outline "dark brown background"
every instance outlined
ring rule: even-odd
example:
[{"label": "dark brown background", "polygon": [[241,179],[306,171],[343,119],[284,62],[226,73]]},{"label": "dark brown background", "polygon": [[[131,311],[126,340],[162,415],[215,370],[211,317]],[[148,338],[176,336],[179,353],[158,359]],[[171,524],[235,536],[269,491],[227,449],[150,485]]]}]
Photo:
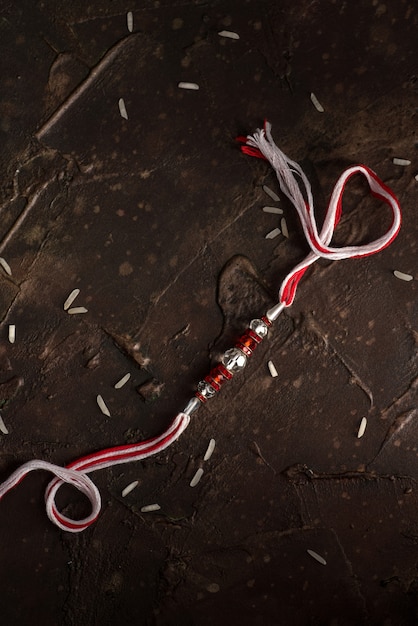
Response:
[{"label": "dark brown background", "polygon": [[[252,131],[268,117],[279,147],[301,163],[312,182],[320,215],[337,177],[346,166],[361,161],[373,168],[400,198],[405,218],[400,236],[388,250],[370,258],[330,264],[320,261],[302,282],[295,304],[283,314],[245,372],[194,417],[188,430],[171,449],[154,459],[92,474],[103,495],[104,508],[96,525],[80,535],[65,534],[50,524],[44,512],[43,491],[50,477],[33,474],[0,504],[2,622],[15,625],[268,625],[408,625],[417,623],[418,556],[417,325],[416,281],[405,283],[392,276],[395,269],[417,276],[417,62],[417,10],[405,0],[344,2],[272,0],[179,1],[0,2],[0,152],[1,198],[0,253],[12,266],[12,277],[1,274],[0,398],[9,435],[1,435],[0,479],[26,460],[40,458],[63,464],[100,447],[138,440],[159,433],[190,398],[196,383],[251,318],[268,309],[286,272],[307,252],[293,209],[282,198],[291,238],[263,239],[278,224],[275,216],[261,211],[271,201],[262,190],[263,183],[278,191],[274,176],[264,163],[240,155],[234,136]],[[379,236],[388,225],[387,211],[356,180],[347,194],[336,241],[358,243]],[[188,487],[212,436],[217,447],[197,488]],[[76,286],[82,290],[75,304],[89,308],[85,316],[67,316],[61,305]],[[87,513],[77,493],[62,491],[60,505],[71,514]],[[96,405],[96,394],[102,393],[113,415],[106,419]],[[133,377],[120,392],[112,386],[128,370]],[[178,81],[198,82],[200,91],[179,91]],[[150,381],[164,384],[156,398],[142,386]],[[328,560],[325,567],[310,558],[306,549],[315,550]],[[161,512],[141,514],[142,505],[159,502]],[[16,324],[16,344],[7,343],[7,324]],[[238,41],[218,37],[222,28],[240,33]],[[125,499],[120,492],[134,479],[141,484]],[[364,438],[356,436],[361,417],[369,417]],[[273,359],[280,376],[271,379],[265,363]],[[309,98],[313,91],[326,110],[319,114]],[[119,116],[118,99],[124,97],[129,119]],[[393,165],[393,156],[412,160],[408,168]],[[134,33],[127,32],[126,12],[134,13]]]}]

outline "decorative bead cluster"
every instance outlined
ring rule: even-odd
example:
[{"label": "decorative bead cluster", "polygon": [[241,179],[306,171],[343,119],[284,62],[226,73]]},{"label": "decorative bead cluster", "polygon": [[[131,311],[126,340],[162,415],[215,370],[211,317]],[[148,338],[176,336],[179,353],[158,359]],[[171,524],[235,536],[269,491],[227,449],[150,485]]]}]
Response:
[{"label": "decorative bead cluster", "polygon": [[253,319],[244,333],[238,339],[234,347],[227,350],[222,357],[221,362],[216,365],[203,380],[198,383],[196,393],[194,398],[190,400],[183,413],[190,414],[197,410],[201,404],[214,396],[221,388],[224,383],[229,380],[246,366],[247,360],[253,353],[258,344],[267,336],[271,322],[265,315],[260,319]]}]

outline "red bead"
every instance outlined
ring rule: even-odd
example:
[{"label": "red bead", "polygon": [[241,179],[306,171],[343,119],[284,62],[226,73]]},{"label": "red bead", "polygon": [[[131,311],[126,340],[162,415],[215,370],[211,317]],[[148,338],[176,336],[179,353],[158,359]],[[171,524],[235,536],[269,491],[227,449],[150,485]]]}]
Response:
[{"label": "red bead", "polygon": [[[248,356],[250,356],[256,347],[258,343],[249,333],[250,332],[256,335],[253,331],[247,331],[238,339],[238,342],[234,345],[240,349]],[[262,339],[258,337],[259,341]]]},{"label": "red bead", "polygon": [[272,322],[266,317],[268,316],[262,316],[262,321],[264,321],[266,325],[270,327],[272,324]]},{"label": "red bead", "polygon": [[239,348],[245,355],[249,357],[250,356],[252,355],[252,350],[243,344],[238,342],[235,347]]},{"label": "red bead", "polygon": [[211,370],[208,376],[206,376],[204,380],[210,384],[218,392],[223,383],[230,379],[233,375],[221,364],[219,364]]},{"label": "red bead", "polygon": [[207,402],[207,398],[206,398],[201,394],[198,392],[196,392],[195,395],[202,403],[206,403]]},{"label": "red bead", "polygon": [[230,380],[233,376],[232,372],[231,372],[221,363],[219,363],[216,367],[216,369],[224,375],[227,380]]},{"label": "red bead", "polygon": [[258,343],[260,343],[261,342],[263,338],[256,333],[256,332],[249,328],[248,327],[245,334],[252,338],[253,339]]}]

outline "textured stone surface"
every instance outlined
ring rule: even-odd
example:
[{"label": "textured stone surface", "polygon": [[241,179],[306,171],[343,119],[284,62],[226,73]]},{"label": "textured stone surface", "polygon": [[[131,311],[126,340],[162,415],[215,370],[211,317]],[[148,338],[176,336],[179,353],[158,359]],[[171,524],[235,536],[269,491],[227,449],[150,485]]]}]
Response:
[{"label": "textured stone surface", "polygon": [[[289,227],[289,238],[264,239],[282,217],[261,210],[273,201],[262,189],[263,184],[278,192],[274,176],[264,163],[241,155],[233,139],[270,119],[277,144],[303,166],[312,183],[318,214],[322,214],[336,178],[346,166],[360,161],[373,168],[401,199],[404,226],[395,242],[380,255],[337,263],[318,262],[301,283],[294,305],[281,315],[244,370],[193,416],[188,430],[175,445],[154,459],[92,474],[103,496],[103,510],[96,524],[81,535],[64,534],[49,523],[42,504],[47,475],[31,475],[0,503],[2,614],[3,623],[77,626],[81,624],[165,626],[246,625],[410,626],[418,620],[417,380],[417,252],[416,33],[418,14],[412,2],[327,2],[278,0],[160,1],[67,2],[22,0],[16,3],[0,2],[0,138],[0,254],[12,267],[12,277],[0,270],[0,404],[9,435],[0,435],[0,480],[27,459],[40,458],[63,464],[96,449],[138,440],[160,433],[193,394],[195,387],[249,324],[275,302],[277,288],[289,269],[307,253],[299,222],[285,198],[279,200]],[[389,224],[385,208],[355,179],[344,197],[344,215],[335,237],[336,243],[360,243],[378,237]],[[62,510],[82,515],[89,509],[78,494],[62,488],[58,500]],[[81,289],[74,305],[88,308],[86,315],[67,315],[62,305],[73,288]],[[154,402],[142,402],[136,389],[149,390],[149,381],[158,381]],[[212,458],[204,464],[203,457],[211,437],[217,441]],[[199,91],[178,90],[180,80],[198,83]],[[100,393],[112,415],[105,417],[96,406]],[[188,486],[199,466],[205,471],[197,487]],[[415,277],[407,284],[392,275],[396,269]],[[364,437],[356,438],[362,416],[369,419]],[[16,324],[16,343],[8,343],[8,324]],[[239,40],[218,37],[222,29],[239,33]],[[128,371],[132,378],[119,390],[113,386]],[[158,512],[141,513],[141,506],[158,502]],[[393,156],[413,161],[409,167],[393,165]],[[123,499],[122,490],[135,479],[139,485]],[[326,559],[325,567],[309,556],[308,548]],[[273,360],[279,376],[271,378],[266,361]],[[318,113],[309,94],[314,93],[325,110]],[[128,32],[126,12],[133,12],[133,33]],[[120,115],[119,98],[125,101],[127,120]]]}]

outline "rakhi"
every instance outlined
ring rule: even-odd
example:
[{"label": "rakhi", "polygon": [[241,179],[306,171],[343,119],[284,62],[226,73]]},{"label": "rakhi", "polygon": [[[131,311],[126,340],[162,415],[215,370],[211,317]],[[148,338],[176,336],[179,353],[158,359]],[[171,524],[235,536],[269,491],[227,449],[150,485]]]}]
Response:
[{"label": "rakhi", "polygon": [[[297,210],[305,236],[311,251],[283,280],[279,293],[279,301],[260,318],[251,320],[248,327],[233,346],[225,352],[221,360],[198,385],[195,395],[161,435],[132,445],[122,445],[102,450],[76,460],[64,467],[41,460],[29,461],[16,470],[0,487],[0,499],[20,482],[30,471],[42,469],[51,472],[55,477],[48,485],[45,495],[46,511],[49,519],[61,529],[71,532],[80,532],[92,524],[98,517],[101,507],[100,493],[88,474],[92,472],[119,464],[142,460],[161,452],[171,445],[186,429],[192,415],[218,392],[224,384],[244,368],[257,346],[268,334],[270,327],[284,309],[293,303],[298,285],[306,270],[320,257],[335,260],[368,256],[378,252],[390,245],[397,235],[401,224],[401,213],[398,201],[394,194],[377,176],[372,170],[362,164],[347,168],[337,181],[331,196],[322,228],[318,232],[310,183],[299,165],[284,154],[273,141],[270,124],[266,121],[263,129],[259,129],[251,136],[238,138],[243,153],[269,161],[276,173],[281,191],[291,202]],[[341,247],[336,248],[329,245],[342,213],[342,199],[346,184],[356,174],[361,174],[366,180],[372,195],[389,205],[392,212],[392,223],[387,232],[379,238],[367,244]],[[89,499],[92,509],[90,515],[79,520],[69,518],[59,511],[55,502],[56,493],[65,482],[72,485]]]}]

